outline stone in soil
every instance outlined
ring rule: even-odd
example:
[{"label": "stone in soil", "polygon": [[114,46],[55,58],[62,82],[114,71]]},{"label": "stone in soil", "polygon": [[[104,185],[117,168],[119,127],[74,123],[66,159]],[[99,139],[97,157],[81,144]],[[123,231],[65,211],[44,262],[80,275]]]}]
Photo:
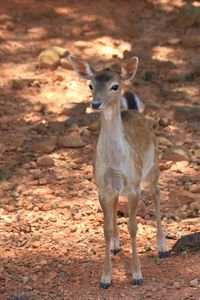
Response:
[{"label": "stone in soil", "polygon": [[157,140],[159,144],[169,147],[173,145],[171,141],[166,138],[159,136],[161,137],[157,137]]},{"label": "stone in soil", "polygon": [[40,166],[50,167],[54,165],[54,161],[53,158],[47,155],[44,155],[42,156],[37,159],[37,165]]},{"label": "stone in soil", "polygon": [[161,160],[166,161],[171,161],[175,162],[184,161],[191,161],[191,155],[189,151],[183,146],[173,146],[169,148],[162,154]]},{"label": "stone in soil", "polygon": [[57,147],[57,139],[56,137],[52,137],[48,139],[34,144],[32,146],[32,150],[36,152],[49,153],[53,152]]},{"label": "stone in soil", "polygon": [[198,285],[198,279],[196,278],[190,281],[190,286],[193,287],[197,287]]},{"label": "stone in soil", "polygon": [[[178,254],[183,251],[199,251],[200,249],[200,232],[197,232],[197,233],[186,235],[177,240],[175,244],[173,246],[171,252],[175,254]],[[198,218],[199,220],[200,222],[200,218]]]},{"label": "stone in soil", "polygon": [[58,139],[58,145],[59,147],[72,148],[76,148],[83,147],[85,146],[85,142],[82,140],[81,135],[76,132],[69,133],[63,136],[60,136]]},{"label": "stone in soil", "polygon": [[52,70],[55,70],[58,66],[60,62],[60,57],[58,53],[53,49],[51,48],[49,48],[41,52],[38,59],[39,59],[39,61],[38,63],[40,68],[48,68]]}]

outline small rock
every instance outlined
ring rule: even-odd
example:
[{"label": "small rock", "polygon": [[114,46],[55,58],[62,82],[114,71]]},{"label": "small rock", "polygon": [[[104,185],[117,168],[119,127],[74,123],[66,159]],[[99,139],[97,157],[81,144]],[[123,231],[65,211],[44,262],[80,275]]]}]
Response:
[{"label": "small rock", "polygon": [[77,132],[79,135],[81,132],[81,128],[80,130],[79,126],[75,123],[71,124],[70,126],[67,130],[66,134],[73,132]]},{"label": "small rock", "polygon": [[[187,252],[195,251],[199,251],[200,249],[200,233],[198,232],[196,233],[195,233],[183,236],[177,240],[175,244],[173,246],[171,251],[175,253],[175,254],[179,254],[184,251],[187,256]],[[185,225],[189,225],[185,222],[186,223],[181,222],[185,220],[182,220],[180,223],[181,226],[187,224]],[[191,218],[190,220],[192,220]]]},{"label": "small rock", "polygon": [[198,285],[198,279],[196,278],[190,281],[190,286],[193,287],[197,287]]},{"label": "small rock", "polygon": [[8,212],[15,212],[16,210],[17,209],[13,206],[11,205],[6,205],[5,207],[4,205],[4,209]]},{"label": "small rock", "polygon": [[62,47],[56,46],[50,46],[52,47],[47,48],[52,50],[54,51],[58,54],[60,58],[66,57],[70,54],[68,50]]},{"label": "small rock", "polygon": [[170,125],[170,121],[167,119],[165,119],[161,118],[158,123],[159,125],[160,126],[165,128],[166,127]]},{"label": "small rock", "polygon": [[179,45],[181,42],[180,38],[172,38],[170,39],[169,39],[168,43],[171,45],[176,46],[174,45]]},{"label": "small rock", "polygon": [[200,208],[200,201],[196,201],[191,203],[190,204],[190,208],[193,210],[199,210]]},{"label": "small rock", "polygon": [[122,297],[126,297],[126,295],[124,293],[120,293],[121,298]]},{"label": "small rock", "polygon": [[33,144],[32,146],[32,150],[38,152],[49,153],[54,151],[57,147],[57,138],[55,137],[51,137],[53,138],[50,138],[44,141],[37,143]]},{"label": "small rock", "polygon": [[51,211],[52,209],[52,208],[51,204],[47,203],[43,205],[42,208],[43,211]]},{"label": "small rock", "polygon": [[50,167],[54,165],[54,161],[53,158],[47,155],[44,155],[40,157],[37,159],[37,165],[39,166],[43,166]]},{"label": "small rock", "polygon": [[70,228],[70,230],[72,233],[77,231],[77,226],[75,225],[71,225]]},{"label": "small rock", "polygon": [[196,149],[195,152],[195,157],[198,159],[200,159],[200,148],[198,149]]},{"label": "small rock", "polygon": [[163,137],[157,137],[157,140],[159,144],[163,145],[168,147],[173,146],[172,142],[169,140]]},{"label": "small rock", "polygon": [[43,134],[43,135],[47,133],[47,127],[44,125],[46,124],[40,123],[33,127],[33,129],[39,134]]},{"label": "small rock", "polygon": [[200,193],[200,185],[195,184],[191,184],[193,185],[190,185],[189,190],[190,192],[195,193]]},{"label": "small rock", "polygon": [[180,289],[181,288],[181,284],[178,282],[174,282],[173,287],[177,289]]},{"label": "small rock", "polygon": [[163,153],[163,154],[161,158],[162,160],[167,161],[171,161],[175,162],[182,161],[191,161],[191,155],[189,151],[183,146],[173,146],[169,148]]},{"label": "small rock", "polygon": [[39,184],[42,185],[46,185],[48,182],[49,181],[45,178],[41,178],[40,180],[39,178]]},{"label": "small rock", "polygon": [[74,148],[84,147],[86,145],[84,141],[83,141],[78,133],[74,132],[70,133],[69,134],[64,136],[60,136],[58,139],[58,145],[59,147]]},{"label": "small rock", "polygon": [[39,67],[42,68],[48,68],[52,70],[55,70],[59,64],[60,62],[60,57],[58,53],[53,49],[51,48],[49,48],[41,52],[41,54],[39,56]]},{"label": "small rock", "polygon": [[6,23],[6,29],[10,31],[13,31],[15,28],[15,24],[13,22],[9,21]]},{"label": "small rock", "polygon": [[32,170],[31,174],[33,178],[34,179],[41,179],[39,178],[43,177],[43,172],[39,169],[35,169],[37,170]]},{"label": "small rock", "polygon": [[196,225],[200,224],[200,217],[196,217],[198,218],[190,218],[184,219],[180,221],[180,225]]},{"label": "small rock", "polygon": [[173,164],[173,161],[168,161],[164,163],[160,163],[159,165],[159,169],[162,171],[163,171],[167,170],[171,168]]},{"label": "small rock", "polygon": [[171,168],[171,171],[174,171],[178,173],[184,173],[185,169],[188,165],[188,162],[186,161],[178,161],[174,163]]},{"label": "small rock", "polygon": [[27,283],[29,278],[27,277],[29,276],[24,276],[23,279],[23,283]]},{"label": "small rock", "polygon": [[32,39],[33,40],[39,40],[46,39],[48,37],[48,33],[47,29],[44,28],[39,26],[40,27],[36,26],[34,27],[32,27],[28,29],[27,30],[28,37]]}]

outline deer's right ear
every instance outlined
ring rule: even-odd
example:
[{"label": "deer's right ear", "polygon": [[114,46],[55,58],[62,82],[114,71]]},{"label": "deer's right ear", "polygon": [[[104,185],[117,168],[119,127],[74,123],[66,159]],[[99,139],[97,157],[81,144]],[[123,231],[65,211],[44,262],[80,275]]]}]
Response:
[{"label": "deer's right ear", "polygon": [[68,59],[76,73],[81,77],[87,80],[91,80],[95,72],[95,70],[86,62],[78,58],[71,55],[70,56],[69,54]]}]

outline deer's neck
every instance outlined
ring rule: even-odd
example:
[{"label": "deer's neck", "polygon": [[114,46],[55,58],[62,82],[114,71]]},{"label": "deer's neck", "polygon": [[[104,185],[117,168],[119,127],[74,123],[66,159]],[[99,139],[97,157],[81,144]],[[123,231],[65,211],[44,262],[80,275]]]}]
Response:
[{"label": "deer's neck", "polygon": [[105,135],[109,135],[116,136],[121,135],[123,132],[123,126],[121,116],[120,106],[118,105],[113,105],[102,111],[101,116],[101,134]]}]

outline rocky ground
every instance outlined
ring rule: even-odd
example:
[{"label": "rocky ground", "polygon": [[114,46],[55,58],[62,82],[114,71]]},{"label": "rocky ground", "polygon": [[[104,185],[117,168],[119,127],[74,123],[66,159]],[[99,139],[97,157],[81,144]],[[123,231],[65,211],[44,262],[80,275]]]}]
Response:
[{"label": "rocky ground", "polygon": [[[200,107],[200,75],[199,52],[200,44],[199,1],[161,0],[135,1],[63,1],[12,0],[0,2],[0,59],[1,63],[0,82],[0,263],[0,300],[55,300],[64,299],[97,300],[136,299],[173,300],[200,299],[199,256],[199,239],[196,234],[192,242],[176,243],[180,237],[200,232]],[[85,113],[91,97],[86,83],[78,78],[71,69],[66,59],[68,52],[86,59],[100,68],[114,64],[131,55],[137,55],[141,63],[134,83],[134,89],[141,97],[145,105],[145,114],[159,139],[162,201],[163,223],[169,248],[174,250],[168,259],[162,261],[157,257],[155,216],[148,190],[144,190],[138,210],[138,247],[145,284],[138,289],[131,284],[130,259],[130,240],[127,230],[127,207],[122,198],[118,208],[119,216],[118,220],[122,250],[118,255],[113,257],[113,283],[108,290],[99,290],[104,248],[103,221],[92,174],[93,151],[99,128],[98,115]]]}]

